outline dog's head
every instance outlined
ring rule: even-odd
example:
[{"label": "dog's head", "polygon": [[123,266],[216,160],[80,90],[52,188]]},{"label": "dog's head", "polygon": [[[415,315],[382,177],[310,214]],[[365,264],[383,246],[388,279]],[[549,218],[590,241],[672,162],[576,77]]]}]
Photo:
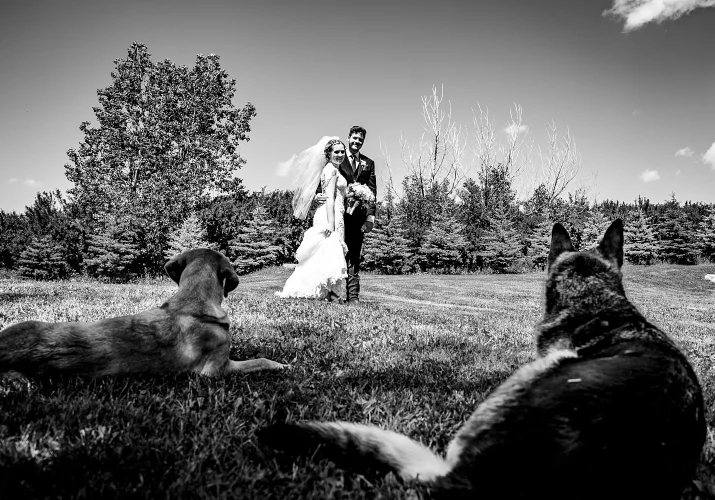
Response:
[{"label": "dog's head", "polygon": [[606,231],[600,243],[596,248],[577,252],[574,247],[567,231],[561,224],[555,224],[552,231],[552,238],[547,263],[546,298],[546,316],[555,315],[567,310],[571,315],[580,309],[608,308],[615,295],[626,297],[622,286],[621,269],[623,262],[623,222],[619,219],[612,223]]},{"label": "dog's head", "polygon": [[[617,271],[621,269],[623,262],[623,245],[624,241],[623,230],[623,224],[621,219],[616,219],[609,227],[606,231],[603,238],[597,248],[590,252],[605,260]],[[559,257],[566,252],[576,252],[569,235],[566,229],[561,224],[557,223],[553,226],[549,255],[547,261],[547,272],[551,271],[553,265]]]},{"label": "dog's head", "polygon": [[222,254],[213,250],[205,248],[198,248],[185,251],[171,258],[164,266],[165,271],[172,280],[179,284],[181,276],[185,269],[193,262],[199,259],[210,264],[215,271],[220,284],[223,288],[225,297],[239,285],[239,278],[228,259]]}]

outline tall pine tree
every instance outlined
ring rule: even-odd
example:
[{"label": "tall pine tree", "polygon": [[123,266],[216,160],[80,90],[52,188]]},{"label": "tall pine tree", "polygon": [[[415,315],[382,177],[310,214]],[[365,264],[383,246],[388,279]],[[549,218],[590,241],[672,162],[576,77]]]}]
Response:
[{"label": "tall pine tree", "polygon": [[12,268],[16,267],[20,254],[25,247],[32,234],[27,219],[24,215],[13,212],[7,213],[0,210],[0,267]]},{"label": "tall pine tree", "polygon": [[694,235],[690,233],[689,228],[690,224],[685,213],[684,213],[674,195],[672,195],[670,200],[664,205],[660,219],[655,228],[656,235],[659,249],[659,257],[667,263],[678,264],[694,264],[698,253],[694,240]]},{"label": "tall pine tree", "polygon": [[258,270],[266,266],[273,265],[279,261],[280,247],[273,244],[275,232],[274,221],[269,218],[266,208],[261,205],[257,205],[235,239],[231,243],[230,247],[233,258],[233,264],[238,268],[239,274],[244,274]]},{"label": "tall pine tree", "polygon": [[697,233],[697,239],[701,257],[711,262],[715,262],[715,205],[711,205],[708,209],[704,218],[700,221]]},{"label": "tall pine tree", "polygon": [[139,274],[131,267],[137,257],[138,251],[136,241],[137,235],[132,226],[132,222],[128,216],[105,215],[97,226],[103,228],[99,234],[91,234],[88,238],[88,247],[84,255],[83,264],[83,270],[90,275],[116,281],[125,281]]},{"label": "tall pine tree", "polygon": [[624,258],[631,263],[648,265],[653,263],[657,257],[658,246],[653,232],[642,210],[639,209],[636,217],[631,217],[631,223],[625,227],[624,241]]},{"label": "tall pine tree", "polygon": [[516,230],[510,216],[509,209],[503,202],[493,207],[489,220],[489,227],[485,232],[480,242],[480,248],[478,253],[484,265],[496,272],[503,273],[515,268],[524,257],[524,250],[525,246],[520,235]]},{"label": "tall pine tree", "polygon": [[610,221],[603,215],[601,211],[594,207],[585,218],[583,230],[581,236],[581,241],[580,250],[586,250],[594,248],[599,244],[610,224]]},{"label": "tall pine tree", "polygon": [[545,270],[550,247],[551,237],[554,224],[550,220],[546,219],[539,223],[527,239],[528,248],[527,255],[532,264],[536,269]]},{"label": "tall pine tree", "polygon": [[169,249],[164,253],[168,259],[189,249],[202,247],[215,249],[215,246],[207,241],[206,231],[196,213],[192,213],[182,224],[178,229],[170,234],[169,243]]},{"label": "tall pine tree", "polygon": [[59,243],[53,239],[51,235],[40,236],[33,238],[27,246],[21,253],[18,262],[18,270],[24,276],[40,280],[47,280],[64,278],[68,275],[69,267],[66,262],[64,247]]},{"label": "tall pine tree", "polygon": [[448,210],[440,210],[433,218],[431,225],[425,233],[423,242],[418,252],[422,258],[427,269],[448,273],[460,271],[464,265],[464,259],[467,246],[467,240],[463,235],[464,227],[453,214],[450,214]]},{"label": "tall pine tree", "polygon": [[[381,211],[379,215],[390,213],[389,219],[385,216],[378,218],[374,229],[366,235],[362,251],[364,270],[376,270],[385,274],[401,274],[409,270],[412,253],[408,239],[404,237],[404,218],[400,211],[394,207],[391,212]],[[381,224],[386,219],[388,220],[387,224]]]}]

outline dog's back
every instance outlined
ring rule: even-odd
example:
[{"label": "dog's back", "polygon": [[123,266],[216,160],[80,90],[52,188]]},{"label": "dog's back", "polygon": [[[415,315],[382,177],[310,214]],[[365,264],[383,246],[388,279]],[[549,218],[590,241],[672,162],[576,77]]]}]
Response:
[{"label": "dog's back", "polygon": [[167,313],[158,307],[135,315],[110,318],[92,322],[49,323],[38,321],[25,321],[11,326],[0,332],[0,373],[11,370],[27,374],[48,374],[59,373],[95,376],[123,373],[139,373],[151,371],[177,371],[177,357],[179,337]]},{"label": "dog's back", "polygon": [[490,397],[485,403],[499,403],[494,413],[471,421],[461,431],[460,452],[455,465],[447,475],[439,479],[435,487],[449,498],[455,498],[462,489],[465,497],[493,499],[501,498],[600,499],[677,499],[692,475],[702,447],[704,423],[701,397],[690,367],[668,349],[634,340],[615,346],[592,358],[564,358],[514,389],[502,399]]}]

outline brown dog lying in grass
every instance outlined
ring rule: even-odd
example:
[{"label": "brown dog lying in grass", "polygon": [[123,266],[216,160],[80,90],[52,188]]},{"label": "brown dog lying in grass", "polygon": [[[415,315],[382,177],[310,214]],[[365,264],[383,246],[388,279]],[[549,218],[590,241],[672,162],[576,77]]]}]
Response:
[{"label": "brown dog lying in grass", "polygon": [[164,266],[167,273],[179,286],[179,290],[161,306],[135,315],[117,317],[91,322],[50,323],[37,321],[26,321],[11,326],[0,332],[0,373],[13,370],[28,376],[57,373],[67,373],[93,377],[107,375],[142,373],[162,373],[192,371],[211,376],[232,372],[246,372],[270,369],[282,369],[288,366],[263,358],[235,362],[229,359],[230,340],[228,315],[221,307],[223,298],[238,286],[239,278],[226,257],[216,251],[200,248],[186,251],[174,257]]}]

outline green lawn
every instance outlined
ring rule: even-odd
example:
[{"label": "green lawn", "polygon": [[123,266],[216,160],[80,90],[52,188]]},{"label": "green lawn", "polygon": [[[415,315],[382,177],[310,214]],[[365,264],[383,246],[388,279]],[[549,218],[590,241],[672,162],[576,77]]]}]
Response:
[{"label": "green lawn", "polygon": [[[247,276],[223,304],[232,317],[232,358],[241,359],[263,356],[295,366],[290,372],[227,376],[222,379],[207,379],[196,375],[134,376],[88,380],[69,378],[28,381],[17,376],[0,379],[0,498],[261,498],[424,498],[429,488],[402,482],[391,475],[364,476],[345,472],[327,461],[301,459],[294,463],[258,450],[253,434],[260,425],[287,419],[340,419],[381,425],[410,435],[443,452],[450,438],[483,399],[516,368],[534,357],[532,327],[541,316],[543,274],[451,276],[363,276],[363,303],[356,307],[305,300],[282,300],[272,296],[292,271],[272,268]],[[706,273],[715,273],[715,265],[694,267],[662,266],[624,268],[626,292],[643,313],[678,340],[696,369],[705,391],[710,427],[698,484],[703,491],[712,487],[715,454],[715,285],[702,279]],[[88,320],[133,313],[159,305],[177,289],[169,279],[130,285],[104,285],[87,282],[40,283],[0,278],[0,328],[29,318],[50,321]],[[693,487],[684,498],[713,498]]]}]

